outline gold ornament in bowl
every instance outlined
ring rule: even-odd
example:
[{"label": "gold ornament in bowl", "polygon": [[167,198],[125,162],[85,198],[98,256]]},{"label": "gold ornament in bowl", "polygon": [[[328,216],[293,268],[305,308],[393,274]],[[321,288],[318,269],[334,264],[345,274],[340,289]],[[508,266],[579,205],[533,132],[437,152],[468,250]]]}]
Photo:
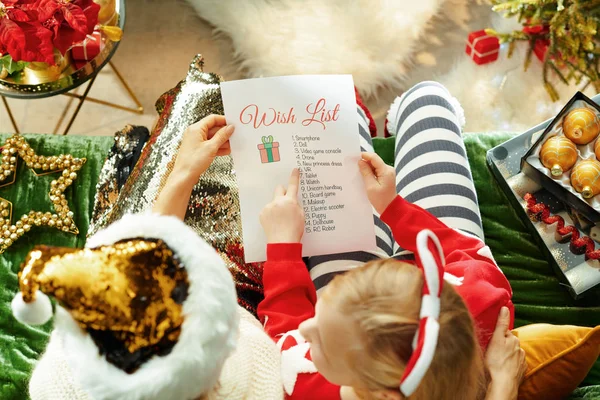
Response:
[{"label": "gold ornament in bowl", "polygon": [[548,139],[543,145],[540,151],[539,157],[543,165],[550,170],[553,177],[560,177],[565,172],[571,169],[576,162],[578,157],[577,149],[574,143],[564,136],[555,136]]},{"label": "gold ornament in bowl", "polygon": [[563,121],[563,129],[564,135],[578,145],[586,145],[595,139],[600,132],[600,121],[594,111],[588,108],[582,107],[570,111],[565,117]]},{"label": "gold ornament in bowl", "polygon": [[93,0],[96,4],[100,5],[100,8],[98,16],[98,24],[103,25],[116,25],[118,20],[118,16],[116,12],[116,0]]},{"label": "gold ornament in bowl", "polygon": [[63,56],[57,51],[55,51],[55,65],[51,65],[41,62],[30,62],[23,70],[23,79],[31,84],[41,84],[55,81],[68,69],[71,64],[69,53]]},{"label": "gold ornament in bowl", "polygon": [[600,193],[600,162],[594,159],[580,161],[574,166],[571,175],[571,183],[574,189],[579,193],[581,193],[584,198],[589,199]]}]

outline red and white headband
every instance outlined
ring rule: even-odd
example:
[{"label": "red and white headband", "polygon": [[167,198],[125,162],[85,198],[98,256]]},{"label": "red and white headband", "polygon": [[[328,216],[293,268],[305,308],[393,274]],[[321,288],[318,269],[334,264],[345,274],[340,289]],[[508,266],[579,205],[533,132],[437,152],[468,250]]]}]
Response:
[{"label": "red and white headband", "polygon": [[413,343],[413,352],[405,368],[400,385],[400,391],[406,398],[415,392],[429,368],[433,359],[438,340],[439,332],[440,296],[443,284],[444,266],[445,262],[442,247],[437,237],[431,230],[423,230],[418,233],[416,240],[417,251],[415,255],[417,263],[423,270],[424,277],[423,294],[421,306],[419,327],[416,333]]}]

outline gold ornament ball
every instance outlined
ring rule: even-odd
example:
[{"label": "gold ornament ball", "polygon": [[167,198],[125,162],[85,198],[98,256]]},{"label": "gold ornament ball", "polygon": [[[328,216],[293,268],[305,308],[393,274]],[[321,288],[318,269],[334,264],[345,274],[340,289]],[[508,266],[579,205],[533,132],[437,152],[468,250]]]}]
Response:
[{"label": "gold ornament ball", "polygon": [[563,131],[565,136],[577,144],[582,145],[588,144],[597,137],[600,132],[600,122],[595,112],[588,108],[583,107],[572,110],[566,115],[563,121]]},{"label": "gold ornament ball", "polygon": [[573,187],[577,192],[581,193],[584,198],[589,199],[596,195],[600,192],[600,163],[596,160],[584,160],[577,163],[573,168],[571,175],[571,183]]},{"label": "gold ornament ball", "polygon": [[577,149],[574,143],[564,136],[555,136],[548,139],[543,145],[539,154],[542,164],[551,171],[552,176],[559,177],[565,172],[571,169],[576,162],[578,157]]},{"label": "gold ornament ball", "polygon": [[600,138],[597,140],[596,141],[594,147],[594,152],[596,156],[596,158],[600,160]]}]

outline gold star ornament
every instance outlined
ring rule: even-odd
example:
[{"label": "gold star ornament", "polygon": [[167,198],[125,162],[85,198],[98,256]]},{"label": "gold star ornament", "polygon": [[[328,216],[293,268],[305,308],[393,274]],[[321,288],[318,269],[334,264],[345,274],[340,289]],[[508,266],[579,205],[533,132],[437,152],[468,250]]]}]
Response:
[{"label": "gold star ornament", "polygon": [[2,148],[2,162],[0,166],[0,188],[14,183],[16,179],[17,163],[18,158],[21,158],[37,177],[58,172],[62,172],[61,176],[51,182],[51,187],[49,195],[54,211],[38,211],[32,210],[27,214],[23,215],[18,221],[12,224],[12,214],[13,206],[11,202],[4,198],[0,197],[0,254],[1,254],[34,226],[49,226],[75,235],[79,233],[77,226],[75,225],[73,212],[69,208],[64,192],[74,181],[77,177],[77,173],[86,161],[86,158],[76,158],[69,154],[63,154],[56,156],[43,156],[37,155],[27,142],[23,136],[15,135],[8,138]]}]

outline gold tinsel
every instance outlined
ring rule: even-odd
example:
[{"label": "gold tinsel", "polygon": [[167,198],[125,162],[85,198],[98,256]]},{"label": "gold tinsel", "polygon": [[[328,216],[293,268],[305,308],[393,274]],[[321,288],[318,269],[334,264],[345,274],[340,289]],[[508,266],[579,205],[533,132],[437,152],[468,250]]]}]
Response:
[{"label": "gold tinsel", "polygon": [[0,254],[2,253],[34,226],[49,226],[73,234],[78,234],[79,230],[75,224],[73,212],[69,208],[68,201],[63,193],[73,182],[77,177],[77,173],[86,161],[85,158],[76,158],[69,154],[63,154],[56,156],[43,156],[37,155],[27,142],[23,136],[15,135],[6,140],[2,148],[2,162],[0,166],[0,187],[8,186],[16,181],[16,175],[18,158],[21,158],[36,176],[40,176],[62,171],[61,176],[51,182],[51,188],[49,194],[50,199],[53,204],[54,211],[39,211],[31,210],[28,214],[22,215],[18,221],[12,224],[12,203],[6,199],[0,197]]}]

